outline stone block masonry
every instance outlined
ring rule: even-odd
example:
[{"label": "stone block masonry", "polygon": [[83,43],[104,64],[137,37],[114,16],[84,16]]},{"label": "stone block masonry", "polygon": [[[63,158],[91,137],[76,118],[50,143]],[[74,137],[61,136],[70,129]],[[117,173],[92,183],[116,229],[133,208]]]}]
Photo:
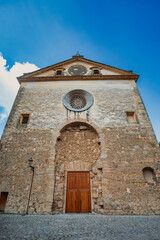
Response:
[{"label": "stone block masonry", "polygon": [[[160,149],[150,122],[134,80],[90,80],[60,81],[40,82],[22,82],[1,140],[0,159],[0,193],[8,192],[8,196],[5,208],[5,213],[15,213],[26,214],[27,210],[27,206],[29,203],[28,214],[50,214],[65,213],[66,208],[66,193],[67,171],[87,171],[90,173],[91,207],[92,213],[109,214],[119,214],[124,215],[136,214],[141,215],[160,214]],[[83,89],[91,93],[94,98],[94,105],[87,111],[77,113],[65,110],[62,100],[64,95],[69,91],[75,89]],[[149,182],[144,178],[143,169],[151,169],[154,176],[152,182]],[[22,124],[20,121],[21,114],[29,114],[29,119],[27,124]],[[126,112],[134,112],[136,121],[128,122]],[[28,163],[29,158],[33,158],[34,174],[33,182],[31,190],[32,173],[33,173]],[[30,189],[31,195],[29,200]]]}]

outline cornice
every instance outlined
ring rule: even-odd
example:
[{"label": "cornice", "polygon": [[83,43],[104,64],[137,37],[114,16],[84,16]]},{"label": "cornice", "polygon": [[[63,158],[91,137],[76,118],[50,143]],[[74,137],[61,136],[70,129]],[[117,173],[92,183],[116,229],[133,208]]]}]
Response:
[{"label": "cornice", "polygon": [[137,82],[139,75],[137,74],[133,74],[131,75],[98,75],[78,76],[55,76],[37,77],[27,77],[23,76],[23,78],[19,77],[18,79],[19,83],[26,82],[41,82],[58,81],[83,81],[87,80],[91,81],[102,80],[135,80],[135,82]]}]

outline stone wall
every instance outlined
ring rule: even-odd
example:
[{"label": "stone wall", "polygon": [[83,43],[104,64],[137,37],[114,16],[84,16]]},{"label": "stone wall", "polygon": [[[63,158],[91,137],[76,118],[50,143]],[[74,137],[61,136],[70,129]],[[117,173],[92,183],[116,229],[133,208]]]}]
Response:
[{"label": "stone wall", "polygon": [[[105,209],[104,213],[109,214],[160,214],[160,191],[159,187],[160,177],[159,171],[160,167],[159,156],[159,150],[152,139],[147,135],[149,135],[145,128],[142,128],[133,126],[131,127],[126,127],[108,128],[104,129],[105,143],[106,143],[105,154],[103,161],[103,196]],[[146,182],[143,176],[143,171],[142,171],[145,167],[149,167],[153,168],[156,176],[156,181],[152,183]]]},{"label": "stone wall", "polygon": [[[34,161],[33,165],[35,169],[31,196],[29,204],[29,213],[40,214],[50,214],[53,212],[64,212],[65,208],[65,193],[62,201],[62,194],[59,202],[58,198],[61,187],[65,191],[64,183],[58,175],[67,171],[67,166],[74,167],[68,158],[64,162],[65,168],[61,171],[64,153],[61,149],[66,148],[64,138],[71,142],[73,135],[77,137],[75,144],[79,141],[79,148],[83,148],[84,142],[86,147],[94,146],[97,150],[92,158],[92,147],[90,148],[91,152],[84,153],[85,159],[89,159],[89,163],[85,165],[84,170],[90,168],[92,182],[96,182],[92,189],[92,210],[98,213],[111,214],[159,214],[159,195],[160,191],[159,184],[160,179],[159,172],[160,153],[159,146],[147,114],[134,81],[127,81],[117,80],[108,81],[67,81],[32,83],[22,83],[18,94],[14,104],[1,140],[0,163],[0,192],[6,191],[9,192],[8,198],[5,210],[6,213],[26,213],[32,177],[32,171],[28,164],[28,159],[32,157]],[[89,112],[89,120],[86,116],[86,112],[79,114],[75,114],[72,112],[67,112],[63,105],[62,100],[66,92],[73,89],[83,89],[88,91],[94,96],[94,103]],[[144,167],[150,167],[154,170],[156,178],[155,183],[147,183],[144,178],[142,171]],[[82,126],[88,126],[87,130],[67,130],[65,127],[74,122],[80,122]],[[137,123],[128,123],[126,116],[126,111],[135,111],[138,119]],[[22,125],[19,121],[21,113],[31,113],[28,125]],[[86,131],[87,136],[85,136],[86,142],[78,140],[82,133]],[[75,154],[74,144],[70,142],[71,149],[65,150]],[[95,157],[95,167],[90,165]]]},{"label": "stone wall", "polygon": [[29,129],[24,129],[22,130],[17,130],[16,132],[10,133],[10,138],[2,141],[1,159],[0,166],[1,166],[0,181],[1,192],[5,191],[9,192],[8,199],[6,207],[6,212],[11,213],[26,213],[32,177],[32,172],[29,166],[28,160],[31,156],[34,160],[33,165],[35,167],[31,198],[30,200],[29,213],[51,213],[53,199],[54,179],[54,143],[52,139],[52,135],[51,131],[43,130],[36,131]]},{"label": "stone wall", "polygon": [[126,111],[135,111],[138,119],[138,126],[148,126],[150,134],[154,137],[154,133],[151,127],[149,119],[145,110],[134,81],[120,80],[115,80],[109,81],[64,81],[52,82],[22,83],[9,118],[5,132],[5,135],[11,131],[17,131],[18,128],[23,126],[19,126],[19,120],[21,112],[30,113],[30,121],[26,128],[37,129],[59,129],[59,125],[71,120],[78,119],[87,120],[85,111],[77,115],[72,112],[67,113],[67,112],[62,103],[63,96],[69,91],[75,89],[83,89],[88,91],[94,96],[94,103],[89,112],[89,122],[90,122],[96,125],[100,128],[116,126],[130,126],[126,118]]}]

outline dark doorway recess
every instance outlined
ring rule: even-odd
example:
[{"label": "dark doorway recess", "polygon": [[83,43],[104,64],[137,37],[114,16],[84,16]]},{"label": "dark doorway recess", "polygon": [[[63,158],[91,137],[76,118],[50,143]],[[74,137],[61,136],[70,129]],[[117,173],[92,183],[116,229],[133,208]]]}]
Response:
[{"label": "dark doorway recess", "polygon": [[67,179],[67,187],[66,206],[66,213],[87,213],[91,212],[91,203],[90,184],[90,174],[89,172],[77,171],[68,172]]},{"label": "dark doorway recess", "polygon": [[8,192],[1,192],[0,197],[0,212],[4,212],[6,203],[7,202]]}]

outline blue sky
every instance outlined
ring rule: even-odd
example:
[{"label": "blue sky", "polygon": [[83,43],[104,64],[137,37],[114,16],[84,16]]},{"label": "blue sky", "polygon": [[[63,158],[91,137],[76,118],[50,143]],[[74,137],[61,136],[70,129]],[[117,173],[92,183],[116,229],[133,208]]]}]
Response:
[{"label": "blue sky", "polygon": [[[142,97],[159,142],[160,140],[160,111],[159,107],[160,97],[160,79],[159,74],[160,62],[159,58],[160,54],[160,0],[100,0],[89,1],[83,0],[14,0],[0,0],[0,49],[1,55],[0,64],[3,69],[3,77],[1,77],[1,67],[0,70],[0,117],[0,134],[1,134],[16,93],[18,86],[15,79],[15,74],[21,75],[22,71],[33,71],[38,67],[40,68],[68,59],[78,51],[86,58],[127,70],[132,70],[140,75],[137,85]],[[11,79],[14,71],[13,81],[7,83],[6,76]]]}]

